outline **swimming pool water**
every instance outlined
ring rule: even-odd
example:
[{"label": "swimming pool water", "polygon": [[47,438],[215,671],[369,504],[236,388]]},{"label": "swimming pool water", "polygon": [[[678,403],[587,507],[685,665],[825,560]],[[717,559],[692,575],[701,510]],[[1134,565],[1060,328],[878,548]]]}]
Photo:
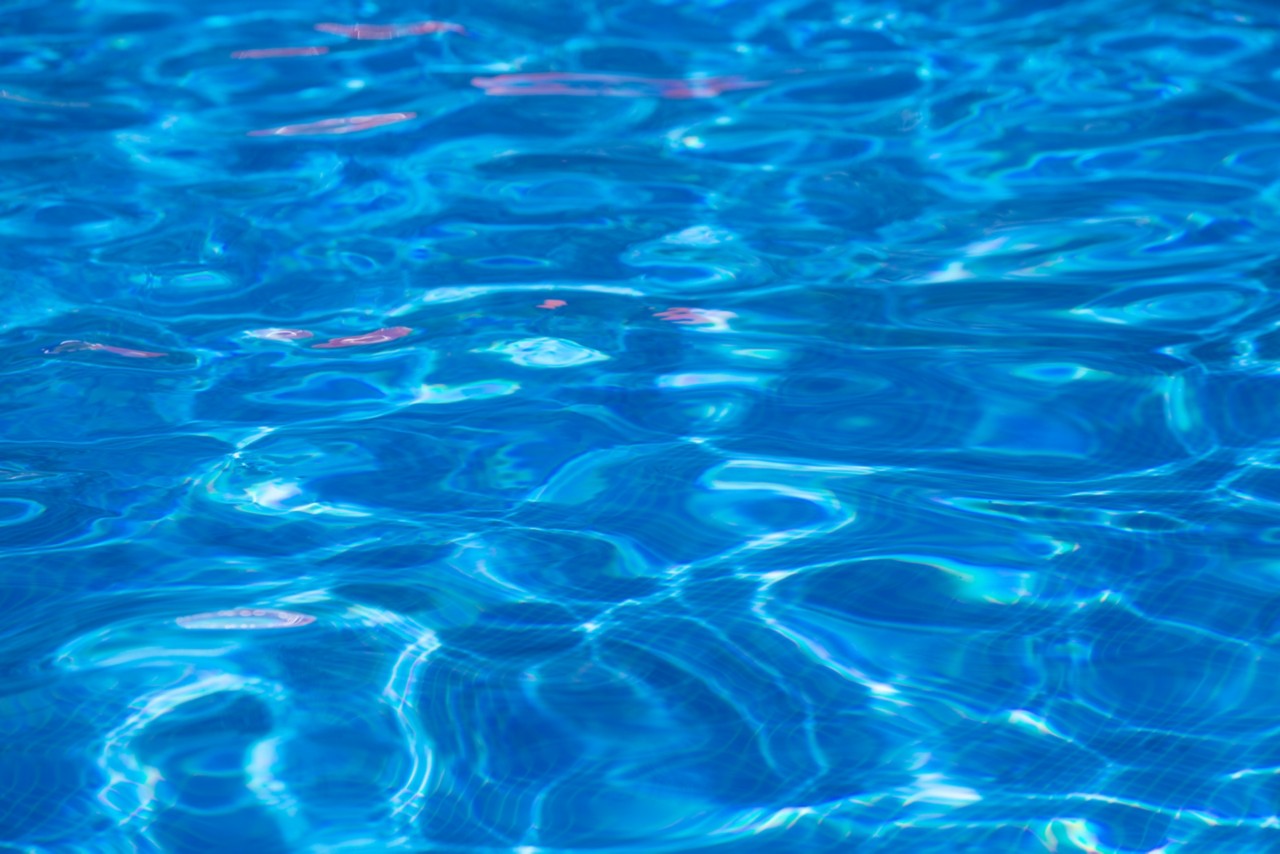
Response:
[{"label": "swimming pool water", "polygon": [[911,852],[1247,853],[1280,851],[1280,9],[1263,0],[892,0],[607,0],[577,3],[8,0],[0,15],[0,850],[16,852]]}]

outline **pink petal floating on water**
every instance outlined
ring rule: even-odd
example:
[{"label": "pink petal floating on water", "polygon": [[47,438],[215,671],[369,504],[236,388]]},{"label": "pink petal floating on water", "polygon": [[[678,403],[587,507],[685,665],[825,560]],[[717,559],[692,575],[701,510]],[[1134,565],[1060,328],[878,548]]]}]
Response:
[{"label": "pink petal floating on water", "polygon": [[768,81],[748,81],[736,76],[680,79],[665,79],[618,75],[563,72],[542,72],[523,74],[507,74],[490,77],[476,77],[471,80],[471,85],[484,90],[487,95],[506,96],[545,95],[625,97],[637,98],[654,97],[673,99],[710,98],[728,91],[766,86]]},{"label": "pink petal floating on water", "polygon": [[289,47],[243,50],[231,53],[231,59],[263,59],[287,57],[310,56],[322,55],[328,53],[329,48],[324,46],[309,46],[305,47]]},{"label": "pink petal floating on water", "polygon": [[249,136],[325,134],[344,134],[362,131],[415,118],[417,112],[403,112],[343,118],[331,118],[315,122],[250,131]]},{"label": "pink petal floating on water", "polygon": [[355,24],[317,23],[314,28],[318,31],[360,40],[386,40],[410,36],[424,35],[445,32],[466,34],[465,28],[458,24],[440,21],[423,21],[404,24],[378,25],[372,24]]},{"label": "pink petal floating on water", "polygon": [[558,299],[547,299],[535,307],[541,309],[553,310],[568,305],[566,301]]},{"label": "pink petal floating on water", "polygon": [[166,357],[167,353],[136,350],[97,343],[75,340],[67,340],[51,348],[47,348],[44,352],[52,354],[56,353],[82,351],[102,351],[129,358],[151,358]]},{"label": "pink petal floating on water", "polygon": [[300,613],[274,609],[232,609],[197,614],[177,618],[176,623],[183,628],[195,630],[269,630],[299,627],[314,623],[315,617]]},{"label": "pink petal floating on water", "polygon": [[282,341],[304,339],[314,337],[314,333],[304,329],[276,328],[264,328],[266,329],[249,330],[246,334],[259,339]]},{"label": "pink petal floating on water", "polygon": [[411,328],[398,326],[379,329],[372,332],[360,335],[334,338],[311,346],[316,349],[328,349],[370,345],[382,343],[406,336],[412,332]]}]

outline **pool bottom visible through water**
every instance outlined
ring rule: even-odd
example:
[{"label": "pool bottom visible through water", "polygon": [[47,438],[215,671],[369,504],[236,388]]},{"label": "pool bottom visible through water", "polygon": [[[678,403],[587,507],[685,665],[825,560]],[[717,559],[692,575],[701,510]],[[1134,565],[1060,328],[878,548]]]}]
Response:
[{"label": "pool bottom visible through water", "polygon": [[42,853],[555,852],[1262,854],[1277,850],[1280,694],[1279,253],[1279,8],[1259,0],[1067,2],[605,0],[577,5],[241,2],[44,4],[14,0],[0,35],[0,850]]}]

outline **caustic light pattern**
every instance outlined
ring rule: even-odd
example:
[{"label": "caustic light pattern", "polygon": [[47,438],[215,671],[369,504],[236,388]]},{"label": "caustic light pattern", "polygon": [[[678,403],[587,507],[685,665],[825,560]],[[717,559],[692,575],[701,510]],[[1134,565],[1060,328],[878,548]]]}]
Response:
[{"label": "caustic light pattern", "polygon": [[1280,849],[1280,182],[1280,5],[1260,0],[888,0],[303,4],[294,0],[58,3],[10,0],[0,23],[0,850],[58,854],[360,852],[729,852],[733,854],[1269,854]]}]

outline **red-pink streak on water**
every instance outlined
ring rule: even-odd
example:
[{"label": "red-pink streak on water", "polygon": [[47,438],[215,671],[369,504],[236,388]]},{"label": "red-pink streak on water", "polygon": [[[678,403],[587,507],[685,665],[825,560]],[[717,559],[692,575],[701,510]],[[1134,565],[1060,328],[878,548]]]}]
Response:
[{"label": "red-pink streak on water", "polygon": [[487,95],[506,96],[548,95],[613,97],[685,99],[711,98],[728,91],[768,86],[768,81],[749,81],[736,76],[678,79],[651,78],[621,75],[562,72],[542,72],[523,74],[507,74],[490,77],[476,77],[471,80],[471,85],[484,90]]},{"label": "red-pink streak on water", "polygon": [[76,340],[68,340],[62,342],[54,347],[46,349],[46,353],[55,353],[85,351],[100,351],[130,358],[158,358],[167,356],[167,353],[137,350],[98,343]]},{"label": "red-pink streak on water", "polygon": [[412,332],[411,328],[398,326],[379,329],[372,332],[360,335],[334,338],[311,346],[315,349],[329,349],[379,344],[406,336]]},{"label": "red-pink streak on water", "polygon": [[417,116],[416,112],[403,112],[343,118],[331,118],[315,122],[250,131],[248,136],[268,136],[275,135],[282,136],[320,134],[344,134],[358,132],[382,126],[410,120]]},{"label": "red-pink streak on water", "polygon": [[242,50],[231,53],[231,59],[264,59],[288,57],[311,56],[328,54],[329,48],[324,46],[309,46],[307,47],[288,47]]},{"label": "red-pink streak on water", "polygon": [[266,328],[264,329],[251,330],[246,333],[253,337],[261,339],[282,341],[304,339],[314,337],[314,333],[304,329],[278,328]]},{"label": "red-pink streak on water", "polygon": [[654,314],[654,317],[680,324],[691,324],[714,323],[714,319],[706,316],[704,309],[684,307],[673,307]]},{"label": "red-pink streak on water", "polygon": [[536,308],[550,310],[554,310],[567,305],[566,301],[558,299],[546,299],[540,304],[536,306]]},{"label": "red-pink streak on water", "polygon": [[446,32],[466,34],[465,28],[458,24],[440,21],[422,21],[413,23],[384,25],[370,24],[343,24],[327,22],[316,24],[314,28],[318,31],[358,40],[387,40],[405,37]]}]

